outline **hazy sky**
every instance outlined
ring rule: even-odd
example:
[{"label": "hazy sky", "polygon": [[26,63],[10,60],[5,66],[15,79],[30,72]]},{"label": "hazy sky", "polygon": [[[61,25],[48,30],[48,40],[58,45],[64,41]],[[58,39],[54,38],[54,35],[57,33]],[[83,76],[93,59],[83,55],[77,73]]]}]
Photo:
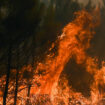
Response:
[{"label": "hazy sky", "polygon": [[[103,0],[91,0],[94,5],[99,5],[99,3],[102,7],[103,5]],[[89,0],[77,0],[81,3],[87,4]]]},{"label": "hazy sky", "polygon": [[[95,5],[100,5],[102,8],[104,5],[103,1],[105,1],[105,0],[91,0],[92,4]],[[76,0],[78,1],[81,3],[83,3],[85,5],[90,1],[88,0]],[[41,0],[39,1],[43,1],[47,4],[51,1],[49,0]],[[74,1],[75,1],[75,0],[74,0]]]}]

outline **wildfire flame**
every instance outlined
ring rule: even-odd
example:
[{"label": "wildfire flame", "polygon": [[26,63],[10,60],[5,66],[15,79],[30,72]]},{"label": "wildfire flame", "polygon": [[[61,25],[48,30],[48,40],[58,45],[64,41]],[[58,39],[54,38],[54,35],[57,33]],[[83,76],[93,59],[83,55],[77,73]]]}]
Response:
[{"label": "wildfire flame", "polygon": [[[58,102],[53,100],[57,99],[54,97],[58,97],[62,99],[63,99],[65,105],[68,105],[70,96],[73,96],[78,100],[82,103],[86,104],[90,104],[90,103],[95,105],[99,100],[99,95],[100,95],[98,87],[98,83],[99,85],[101,80],[102,80],[101,84],[103,85],[104,78],[101,75],[102,73],[103,75],[104,70],[98,70],[97,64],[93,61],[96,59],[90,57],[86,52],[86,51],[90,46],[90,42],[94,34],[95,34],[94,29],[99,23],[99,17],[95,15],[100,11],[97,10],[93,12],[95,13],[89,13],[84,10],[75,13],[76,15],[76,19],[64,27],[62,35],[58,38],[58,53],[56,57],[53,57],[53,54],[47,56],[44,62],[45,63],[39,63],[36,69],[36,71],[43,70],[41,71],[46,70],[47,74],[46,75],[39,78],[39,80],[41,84],[40,88],[34,93],[37,94],[49,94],[51,98],[53,104],[56,105],[57,103]],[[66,86],[66,90],[64,92],[65,95],[64,96],[60,95],[58,91],[61,90],[56,87],[60,87],[58,85],[59,78],[67,62],[74,56],[77,63],[80,64],[84,63],[85,61],[86,65],[87,71],[93,75],[95,80],[93,85],[91,87],[91,98],[88,100],[81,95],[83,94],[73,92],[71,88],[67,85],[67,80],[65,81],[62,82],[64,82],[63,85],[65,84]],[[82,100],[79,98],[80,96],[84,99]],[[52,46],[54,47],[54,43]],[[83,100],[84,100],[84,102],[82,102]],[[99,77],[101,76],[101,78]],[[98,94],[98,98],[97,96]],[[71,104],[73,104],[72,102]],[[66,81],[66,84],[65,83]],[[93,98],[95,99],[92,99]]]},{"label": "wildfire flame", "polygon": [[[31,88],[31,96],[35,95],[34,100],[36,99],[37,101],[37,97],[40,97],[40,95],[47,95],[50,97],[51,102],[46,104],[47,105],[94,105],[104,105],[105,103],[104,99],[105,95],[105,89],[104,91],[105,83],[105,69],[104,60],[102,63],[102,68],[100,69],[98,68],[97,59],[95,58],[90,57],[87,51],[90,47],[90,42],[93,37],[95,33],[94,28],[99,25],[99,11],[97,8],[94,12],[90,13],[86,12],[88,11],[83,10],[75,13],[76,17],[72,22],[66,25],[62,31],[62,34],[58,37],[57,42],[58,47],[57,52],[57,54],[52,53],[46,56],[45,60],[42,62],[38,62],[37,66],[33,73],[35,75],[32,82],[34,85],[36,80],[37,81],[40,83],[40,86],[35,85],[35,86]],[[74,91],[72,87],[68,85],[68,81],[66,77],[67,76],[63,76],[60,81],[60,76],[66,65],[70,59],[72,59],[73,56],[77,64],[82,64],[84,63],[86,67],[86,71],[92,75],[94,79],[94,81],[91,86],[91,94],[88,98],[83,96],[82,93]],[[19,92],[18,95],[18,96],[22,96],[24,91],[24,99],[26,96],[26,90]],[[28,65],[28,66],[23,67],[21,71],[26,69],[27,67],[29,70],[33,69],[32,66]],[[53,43],[51,48],[48,50],[51,51],[56,45],[56,43]],[[45,74],[43,75],[36,75],[40,72]],[[42,98],[40,98],[43,100],[46,100]],[[46,99],[47,96],[45,96]],[[42,105],[44,104],[39,104]]]}]

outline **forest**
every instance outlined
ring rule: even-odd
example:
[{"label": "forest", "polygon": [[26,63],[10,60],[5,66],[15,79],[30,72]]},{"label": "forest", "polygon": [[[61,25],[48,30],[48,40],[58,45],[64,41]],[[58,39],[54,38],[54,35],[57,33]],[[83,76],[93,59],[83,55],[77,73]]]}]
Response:
[{"label": "forest", "polygon": [[[97,6],[92,3],[92,0],[89,0],[87,4],[79,3],[78,0],[0,0],[0,105],[104,105],[105,103],[105,61],[105,24],[105,1],[103,0],[103,7],[98,2]],[[98,16],[100,16],[99,25],[98,22]],[[55,87],[56,83],[58,85]]]}]

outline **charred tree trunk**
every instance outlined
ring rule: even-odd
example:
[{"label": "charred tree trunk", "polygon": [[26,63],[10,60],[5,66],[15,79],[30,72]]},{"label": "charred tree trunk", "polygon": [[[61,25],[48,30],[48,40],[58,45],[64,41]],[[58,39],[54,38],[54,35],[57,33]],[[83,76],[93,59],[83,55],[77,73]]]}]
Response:
[{"label": "charred tree trunk", "polygon": [[30,94],[31,84],[29,84],[28,87],[28,93],[27,95],[29,98]]},{"label": "charred tree trunk", "polygon": [[19,70],[17,69],[16,77],[16,81],[15,92],[14,101],[14,105],[16,105],[17,98],[18,86],[18,78]]},{"label": "charred tree trunk", "polygon": [[26,105],[30,105],[30,99],[29,98],[30,96],[31,84],[28,84],[28,88],[27,99]]},{"label": "charred tree trunk", "polygon": [[[33,36],[32,40],[31,55],[32,55],[31,57],[32,57],[32,62],[31,65],[32,65],[32,70],[31,73],[32,73],[32,79],[34,75],[33,75],[34,73],[33,72],[34,72],[33,70],[34,70],[34,62],[35,62],[35,57],[34,56],[35,55],[35,46],[34,45],[35,45],[35,37]],[[27,97],[28,97],[27,99],[27,104],[26,105],[29,105],[30,102],[29,103],[30,91],[31,91],[32,83],[31,83],[31,80],[30,83],[28,83],[28,93],[27,93]],[[29,82],[29,81],[28,82]]]},{"label": "charred tree trunk", "polygon": [[7,68],[6,81],[5,89],[3,97],[3,105],[6,105],[6,100],[8,93],[9,80],[10,76],[11,65],[11,61],[12,53],[11,55],[12,49],[12,45],[10,43],[8,50],[8,55]]},{"label": "charred tree trunk", "polygon": [[16,105],[17,98],[18,88],[18,82],[19,70],[19,51],[17,49],[17,67],[16,71],[17,69],[16,74],[16,79],[15,92],[14,101],[14,105]]}]

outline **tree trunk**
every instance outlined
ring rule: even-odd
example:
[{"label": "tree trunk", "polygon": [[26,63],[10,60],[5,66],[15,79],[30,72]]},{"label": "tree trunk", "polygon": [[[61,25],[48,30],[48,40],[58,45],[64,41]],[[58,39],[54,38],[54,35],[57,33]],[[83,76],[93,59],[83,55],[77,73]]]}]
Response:
[{"label": "tree trunk", "polygon": [[[33,75],[34,74],[34,71],[33,70],[34,70],[34,62],[35,62],[35,56],[34,55],[35,55],[35,36],[34,35],[32,39],[31,55],[32,55],[31,57],[32,57],[32,62],[31,65],[32,65],[32,70],[31,73],[32,73],[32,78],[34,75]],[[30,103],[29,100],[31,100],[29,98],[30,97],[30,91],[31,91],[32,84],[30,80],[30,83],[28,83],[28,93],[27,93],[27,96],[28,98],[27,99],[26,105],[29,105]],[[29,81],[28,81],[29,82]]]},{"label": "tree trunk", "polygon": [[[32,63],[31,66],[32,64],[32,69],[31,74],[32,72],[32,78],[33,76],[34,72],[33,74],[34,64],[34,46],[35,48],[34,44],[35,45],[34,41],[35,43],[34,37],[33,35],[32,44],[31,52],[32,56],[31,55],[32,59]],[[27,104],[25,105],[29,105],[29,102],[30,92],[32,84],[30,83],[28,83],[28,89],[27,98],[28,96],[27,100]],[[29,82],[29,81],[28,80],[28,82]],[[30,80],[30,82],[31,82],[31,81]]]},{"label": "tree trunk", "polygon": [[8,88],[10,75],[11,65],[11,60],[12,54],[11,53],[12,47],[11,43],[9,46],[8,53],[8,62],[7,60],[8,64],[7,62],[7,68],[6,81],[5,89],[3,97],[3,105],[6,105],[6,100],[8,93]]},{"label": "tree trunk", "polygon": [[30,96],[31,84],[28,84],[28,88],[27,99],[26,105],[30,105],[30,99],[29,98]]},{"label": "tree trunk", "polygon": [[19,69],[19,50],[17,50],[17,64],[16,75],[16,79],[15,92],[14,101],[14,105],[16,105],[17,98],[18,88],[18,81]]},{"label": "tree trunk", "polygon": [[29,84],[28,87],[28,93],[27,95],[29,98],[30,94],[31,84]]},{"label": "tree trunk", "polygon": [[16,79],[16,83],[15,92],[14,101],[14,105],[16,105],[17,98],[18,86],[18,78],[19,70],[17,68]]}]

